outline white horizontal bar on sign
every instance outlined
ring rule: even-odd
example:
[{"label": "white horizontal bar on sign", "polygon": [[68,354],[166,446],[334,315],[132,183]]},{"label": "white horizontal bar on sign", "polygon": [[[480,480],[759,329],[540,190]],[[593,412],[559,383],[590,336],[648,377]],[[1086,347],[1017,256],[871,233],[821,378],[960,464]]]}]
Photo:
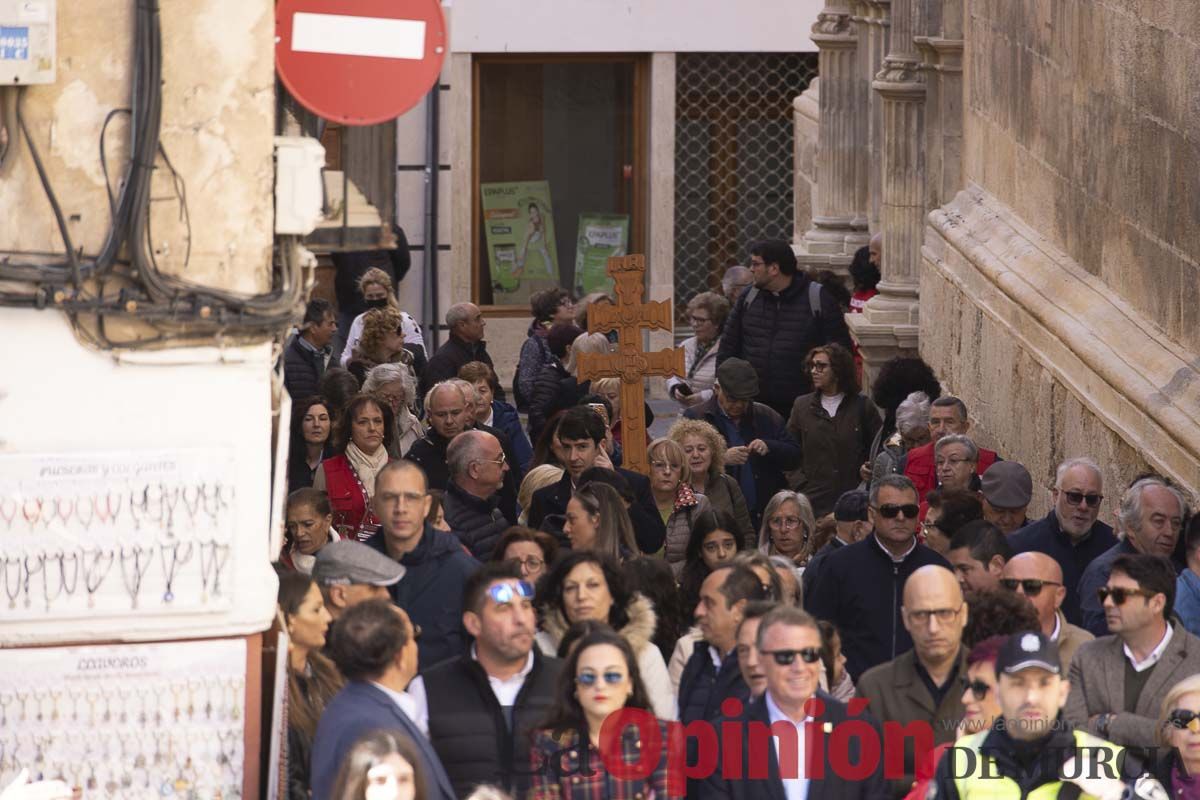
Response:
[{"label": "white horizontal bar on sign", "polygon": [[420,60],[425,57],[425,36],[426,22],[421,20],[384,18],[299,12],[294,14],[292,29],[292,50],[298,52]]}]

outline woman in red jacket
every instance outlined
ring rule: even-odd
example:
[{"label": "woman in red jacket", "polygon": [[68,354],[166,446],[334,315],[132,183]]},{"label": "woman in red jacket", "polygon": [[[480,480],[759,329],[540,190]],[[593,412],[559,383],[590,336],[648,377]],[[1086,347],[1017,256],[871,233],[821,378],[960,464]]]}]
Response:
[{"label": "woman in red jacket", "polygon": [[389,461],[386,444],[392,440],[394,420],[389,406],[371,395],[359,394],[349,402],[335,426],[332,442],[336,455],[324,461],[315,473],[313,487],[327,492],[333,512],[333,526],[343,538],[353,538],[363,542],[380,529],[379,521],[371,510],[376,476]]}]

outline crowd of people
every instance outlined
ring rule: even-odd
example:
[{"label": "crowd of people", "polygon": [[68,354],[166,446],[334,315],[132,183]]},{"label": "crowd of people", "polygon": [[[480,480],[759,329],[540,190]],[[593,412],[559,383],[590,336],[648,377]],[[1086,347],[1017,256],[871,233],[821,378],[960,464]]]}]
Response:
[{"label": "crowd of people", "polygon": [[915,356],[885,363],[864,394],[860,360],[844,321],[874,294],[883,242],[877,238],[854,259],[852,291],[836,275],[802,273],[786,242],[754,244],[748,266],[728,269],[721,292],[699,293],[686,308],[695,335],[684,342],[686,372],[667,383],[680,415],[664,436],[648,441],[649,475],[623,469],[618,387],[578,376],[577,354],[609,350],[608,337],[583,332],[586,303],[557,288],[533,295],[531,324],[511,388],[501,387],[485,342],[486,319],[476,306],[462,302],[446,312],[449,340],[429,355],[411,318],[399,310],[387,272],[368,268],[357,283],[366,308],[353,318],[343,353],[333,353],[341,324],[328,304],[314,300],[286,354],[285,381],[294,395],[288,474],[287,539],[279,560],[279,607],[288,642],[288,789],[292,800],[420,798],[848,798],[1200,797],[1200,526],[1189,493],[1161,474],[1132,475],[1106,504],[1104,471],[1076,441],[1046,486],[1047,515],[1028,519],[1039,492],[1019,453],[996,453],[973,440],[969,409]]}]

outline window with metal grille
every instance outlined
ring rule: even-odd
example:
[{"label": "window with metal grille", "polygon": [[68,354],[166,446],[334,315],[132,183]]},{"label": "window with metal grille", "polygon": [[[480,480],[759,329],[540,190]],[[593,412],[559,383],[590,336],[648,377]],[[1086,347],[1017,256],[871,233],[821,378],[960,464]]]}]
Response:
[{"label": "window with metal grille", "polygon": [[756,240],[767,238],[791,239],[793,223],[793,102],[816,74],[817,54],[761,53],[680,53],[676,62],[675,214],[674,266],[676,309],[681,321],[687,302],[699,292],[718,287],[726,266],[746,262],[748,247]]}]

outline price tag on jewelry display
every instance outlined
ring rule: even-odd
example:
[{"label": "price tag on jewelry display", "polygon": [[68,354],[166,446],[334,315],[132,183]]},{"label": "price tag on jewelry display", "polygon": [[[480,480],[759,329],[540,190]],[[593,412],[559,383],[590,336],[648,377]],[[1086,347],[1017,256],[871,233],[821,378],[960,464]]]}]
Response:
[{"label": "price tag on jewelry display", "polygon": [[9,620],[62,619],[101,615],[155,614],[228,611],[232,604],[231,554],[236,517],[233,459],[229,450],[191,450],[0,456],[0,589],[0,615]]},{"label": "price tag on jewelry display", "polygon": [[82,798],[241,798],[243,790],[247,645],[243,638],[160,644],[8,649],[0,661],[0,786],[6,785],[25,767],[33,780],[61,780],[82,790]]}]

